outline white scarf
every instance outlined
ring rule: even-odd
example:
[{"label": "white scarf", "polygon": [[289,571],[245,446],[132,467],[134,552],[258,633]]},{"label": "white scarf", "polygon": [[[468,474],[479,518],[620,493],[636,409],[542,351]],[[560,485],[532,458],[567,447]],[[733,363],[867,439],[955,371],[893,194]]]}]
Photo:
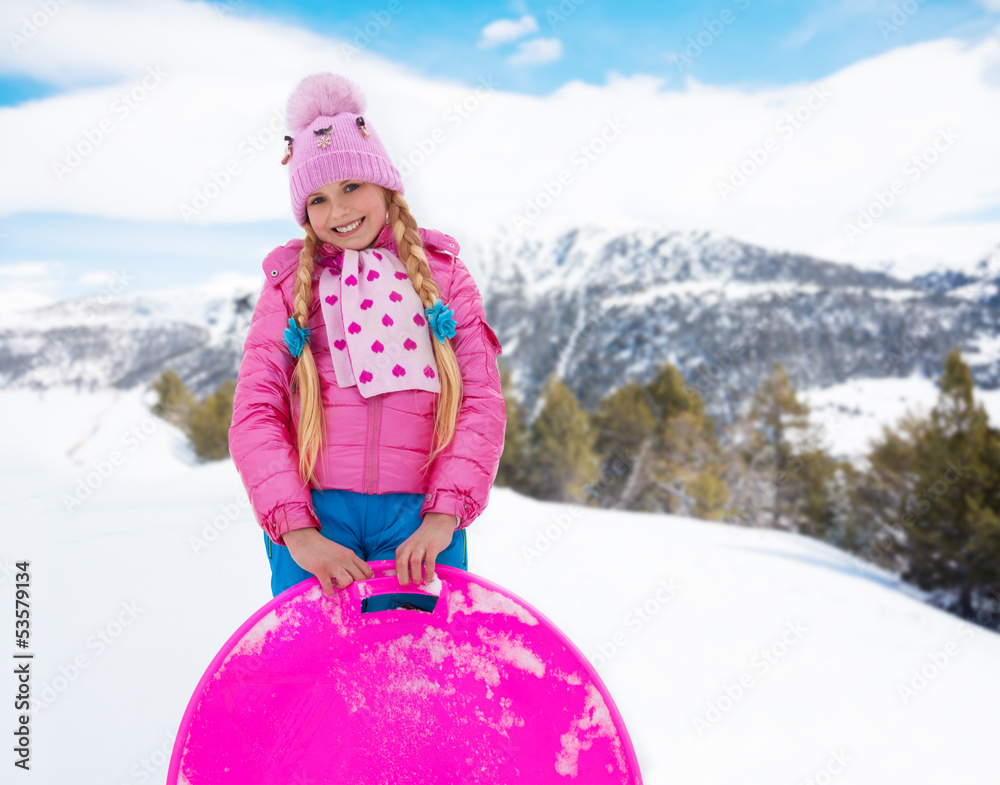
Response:
[{"label": "white scarf", "polygon": [[337,385],[341,387],[357,386],[364,397],[400,390],[417,389],[440,393],[440,387],[430,331],[421,301],[407,275],[404,264],[390,251],[384,248],[357,250],[344,249],[340,273],[334,268],[325,268],[320,278],[319,291]]}]

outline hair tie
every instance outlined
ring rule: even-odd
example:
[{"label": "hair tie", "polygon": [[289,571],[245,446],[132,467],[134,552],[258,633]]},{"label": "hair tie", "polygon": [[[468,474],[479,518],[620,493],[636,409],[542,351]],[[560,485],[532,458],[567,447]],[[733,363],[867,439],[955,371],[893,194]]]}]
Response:
[{"label": "hair tie", "polygon": [[425,313],[432,329],[439,342],[443,344],[446,338],[454,337],[456,333],[456,325],[453,312],[451,306],[444,304],[440,297],[434,303],[433,307],[425,309]]},{"label": "hair tie", "polygon": [[294,317],[289,318],[289,326],[284,332],[284,339],[291,355],[296,358],[300,356],[305,344],[310,342],[309,336],[310,330],[308,327],[302,328],[296,324]]}]

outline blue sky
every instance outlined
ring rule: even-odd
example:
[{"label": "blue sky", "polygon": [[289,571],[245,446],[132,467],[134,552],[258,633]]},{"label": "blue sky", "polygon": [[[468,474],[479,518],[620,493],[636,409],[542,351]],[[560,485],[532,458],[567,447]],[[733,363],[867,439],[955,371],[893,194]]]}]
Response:
[{"label": "blue sky", "polygon": [[[657,75],[680,87],[687,73],[706,84],[754,87],[816,80],[850,64],[905,44],[951,36],[973,41],[992,30],[1000,16],[1000,3],[995,0],[950,0],[946,2],[879,0],[695,0],[691,2],[609,2],[565,0],[561,2],[463,3],[438,0],[417,3],[407,0],[327,4],[328,11],[307,0],[268,2],[225,0],[210,3],[221,15],[287,22],[332,37],[361,43],[364,48],[411,67],[426,76],[474,84],[482,74],[494,73],[508,90],[543,96],[574,80],[604,85],[608,73]],[[15,73],[0,73],[0,105],[10,106],[59,93],[60,87]],[[498,20],[518,21],[530,17],[518,37],[485,47],[483,31]],[[533,41],[550,42],[526,60],[512,63],[521,47]],[[698,50],[698,38],[709,44]]]}]

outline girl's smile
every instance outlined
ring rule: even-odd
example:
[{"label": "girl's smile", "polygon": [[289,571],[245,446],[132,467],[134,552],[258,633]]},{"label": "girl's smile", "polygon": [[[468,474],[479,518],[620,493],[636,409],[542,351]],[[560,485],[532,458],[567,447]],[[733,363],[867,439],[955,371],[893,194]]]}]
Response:
[{"label": "girl's smile", "polygon": [[319,239],[345,249],[360,250],[368,247],[377,239],[385,220],[386,207],[382,189],[373,183],[357,180],[347,180],[337,183],[328,183],[315,191],[306,199],[306,208],[309,221]]}]

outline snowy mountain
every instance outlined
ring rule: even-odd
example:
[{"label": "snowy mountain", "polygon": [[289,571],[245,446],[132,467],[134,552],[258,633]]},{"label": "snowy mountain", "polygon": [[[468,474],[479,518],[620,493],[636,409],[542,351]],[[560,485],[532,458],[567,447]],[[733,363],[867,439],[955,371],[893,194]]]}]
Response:
[{"label": "snowy mountain", "polygon": [[[945,272],[908,281],[802,255],[767,250],[716,234],[585,226],[548,236],[500,233],[488,242],[471,243],[460,252],[483,290],[489,319],[499,335],[521,399],[535,402],[550,372],[558,373],[589,408],[615,387],[632,378],[646,380],[667,360],[676,365],[720,420],[727,421],[776,362],[782,362],[799,388],[823,388],[859,379],[938,377],[947,351],[959,345],[981,389],[1000,387],[1000,251],[982,261],[976,276]],[[235,374],[259,283],[243,280],[224,286],[62,303],[0,322],[0,381],[11,388],[69,385],[90,389],[146,385],[166,366],[176,369],[197,392],[205,393]]]},{"label": "snowy mountain", "polygon": [[235,277],[224,283],[163,292],[97,297],[63,302],[9,316],[0,322],[0,379],[6,387],[41,389],[63,386],[89,390],[108,388],[128,389],[149,384],[168,366],[178,372],[191,388],[201,393],[212,391],[223,381],[235,377],[260,284],[244,277]]},{"label": "snowy mountain", "polygon": [[587,226],[556,237],[531,240],[509,236],[477,249],[491,322],[495,324],[519,389],[532,401],[554,368],[589,408],[624,380],[650,378],[665,360],[675,364],[707,401],[709,411],[725,422],[779,361],[799,388],[821,388],[860,378],[908,377],[914,374],[936,379],[949,349],[959,344],[979,386],[990,389],[1000,386],[1000,303],[995,299],[1000,273],[1000,252],[981,263],[983,278],[953,277],[931,285],[926,279],[910,282],[802,255],[775,252],[712,233],[681,234],[644,230],[619,233]]},{"label": "snowy mountain", "polygon": [[[495,488],[488,508],[469,530],[470,567],[477,573],[510,589],[554,621],[593,663],[629,727],[646,784],[761,785],[808,782],[988,785],[998,779],[992,743],[1000,694],[1000,635],[963,622],[920,601],[919,595],[887,574],[827,545],[794,534],[656,515],[539,502]],[[30,560],[32,776],[40,783],[163,785],[175,735],[189,697],[214,655],[241,623],[271,598],[264,542],[232,463],[196,464],[178,431],[150,416],[139,390],[77,393],[71,389],[35,390],[0,390],[0,492],[5,500],[0,546],[0,604],[14,608],[15,563]],[[17,693],[12,666],[0,678],[5,695]]]}]

